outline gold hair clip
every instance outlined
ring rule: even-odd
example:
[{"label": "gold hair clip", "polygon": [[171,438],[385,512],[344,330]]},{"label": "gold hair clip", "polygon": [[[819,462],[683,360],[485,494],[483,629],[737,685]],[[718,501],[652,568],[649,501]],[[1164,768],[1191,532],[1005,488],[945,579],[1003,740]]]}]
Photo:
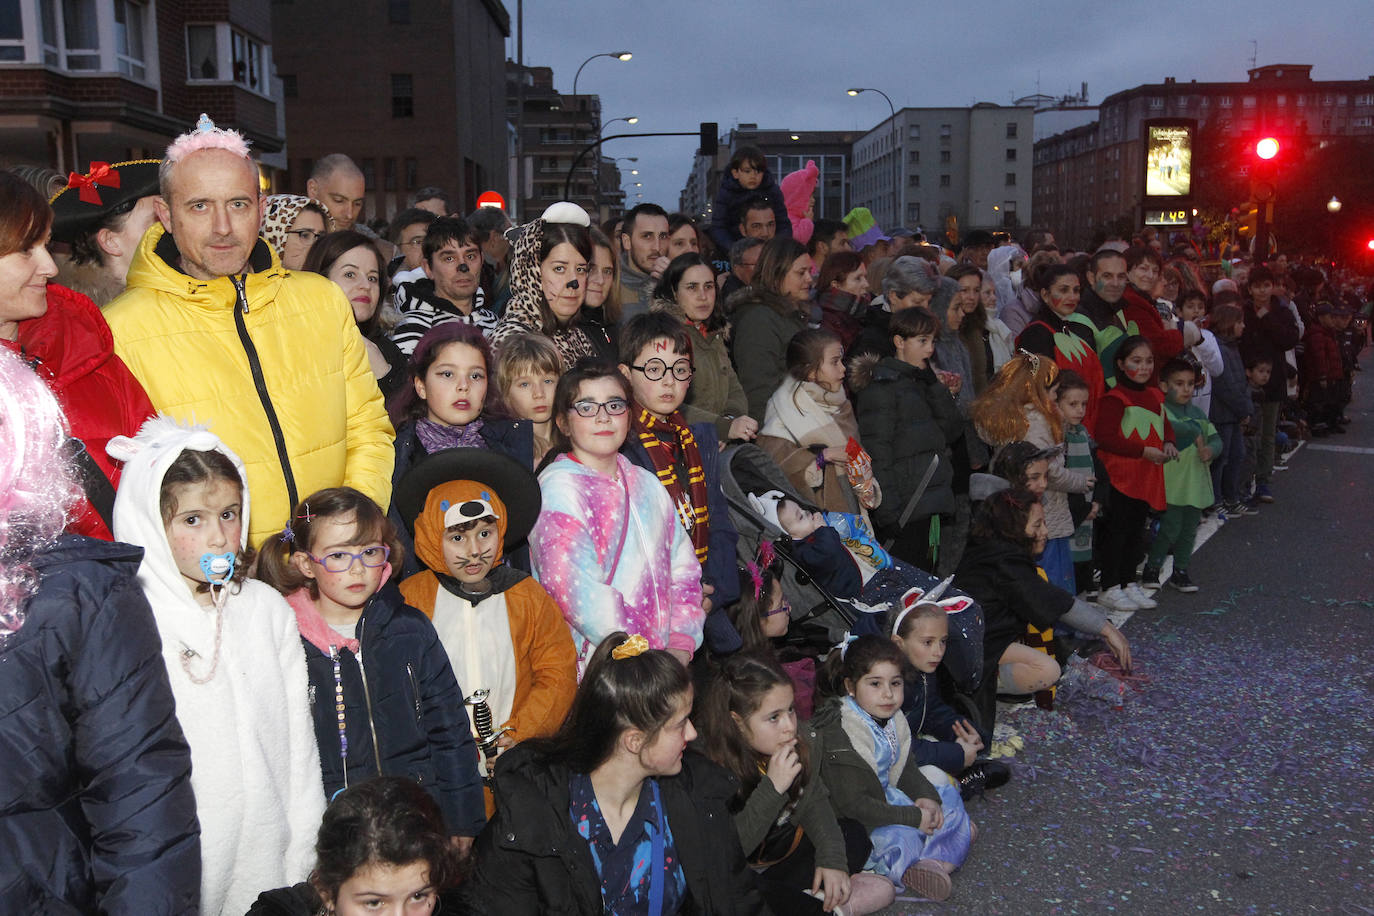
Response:
[{"label": "gold hair clip", "polygon": [[629,658],[636,657],[649,650],[650,646],[644,635],[636,634],[629,637],[623,642],[612,650],[611,657],[616,660],[623,660]]},{"label": "gold hair clip", "polygon": [[1030,352],[1021,347],[1017,352],[1029,362],[1033,373],[1038,371],[1040,363],[1040,359],[1039,355]]}]

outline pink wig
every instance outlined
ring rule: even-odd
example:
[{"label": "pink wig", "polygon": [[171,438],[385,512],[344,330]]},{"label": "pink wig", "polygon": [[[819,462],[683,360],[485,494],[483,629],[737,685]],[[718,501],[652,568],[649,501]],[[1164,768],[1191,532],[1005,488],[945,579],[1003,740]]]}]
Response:
[{"label": "pink wig", "polygon": [[29,561],[60,535],[77,503],[80,491],[64,447],[68,435],[62,410],[44,383],[21,360],[5,348],[0,348],[0,389],[9,393],[0,400],[0,641],[21,627],[26,603],[39,581]]}]

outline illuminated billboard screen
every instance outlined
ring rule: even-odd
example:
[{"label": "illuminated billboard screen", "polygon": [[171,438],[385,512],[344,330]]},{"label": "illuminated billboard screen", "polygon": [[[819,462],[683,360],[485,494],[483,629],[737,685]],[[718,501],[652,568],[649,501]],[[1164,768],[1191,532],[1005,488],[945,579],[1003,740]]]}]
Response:
[{"label": "illuminated billboard screen", "polygon": [[1171,125],[1151,124],[1147,126],[1146,173],[1145,195],[1152,198],[1163,197],[1187,197],[1191,191],[1191,176],[1193,145],[1193,128],[1188,125],[1175,124]]}]

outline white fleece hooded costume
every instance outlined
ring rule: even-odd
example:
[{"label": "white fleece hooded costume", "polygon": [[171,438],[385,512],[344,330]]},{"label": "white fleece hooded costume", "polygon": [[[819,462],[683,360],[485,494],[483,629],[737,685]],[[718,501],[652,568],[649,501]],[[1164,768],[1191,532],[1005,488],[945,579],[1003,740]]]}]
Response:
[{"label": "white fleece hooded costume", "polygon": [[[114,537],[145,548],[138,579],[152,608],[163,643],[163,657],[175,698],[177,715],[192,753],[192,780],[201,830],[202,868],[200,912],[206,916],[245,914],[261,891],[305,880],[314,864],[313,845],[325,806],[318,754],[309,706],[306,663],[293,612],[275,589],[249,578],[226,600],[218,666],[208,683],[194,684],[183,662],[190,651],[190,670],[199,678],[209,672],[215,649],[216,610],[198,604],[174,563],[159,508],[161,485],[168,468],[183,450],[218,451],[229,457],[244,480],[243,462],[204,427],[186,428],[163,416],[147,421],[136,437],[117,437],[108,444],[109,455],[126,462],[114,508]],[[249,494],[244,483],[241,508],[244,544],[249,530]]]}]

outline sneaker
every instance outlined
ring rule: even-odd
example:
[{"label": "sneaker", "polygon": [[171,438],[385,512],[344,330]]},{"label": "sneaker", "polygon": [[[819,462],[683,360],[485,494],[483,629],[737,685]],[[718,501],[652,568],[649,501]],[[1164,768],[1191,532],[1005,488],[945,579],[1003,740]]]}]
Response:
[{"label": "sneaker", "polygon": [[1186,571],[1175,569],[1167,582],[1169,586],[1180,592],[1187,593],[1193,593],[1199,591],[1199,586],[1192,582]]},{"label": "sneaker", "polygon": [[1259,482],[1255,488],[1254,499],[1262,503],[1272,504],[1275,500],[1267,483]]},{"label": "sneaker", "polygon": [[1246,510],[1246,514],[1258,515],[1260,510],[1261,500],[1256,497],[1253,497],[1245,502]]},{"label": "sneaker", "polygon": [[1007,783],[1011,777],[1011,769],[1003,762],[989,759],[977,759],[957,777],[962,799],[968,801],[974,796],[999,788]]},{"label": "sneaker", "polygon": [[1120,585],[1104,589],[1099,595],[1096,603],[1100,606],[1113,610],[1126,611],[1139,611],[1143,607],[1128,594]]},{"label": "sneaker", "polygon": [[1259,509],[1253,505],[1242,501],[1238,501],[1227,505],[1226,510],[1228,517],[1233,518],[1244,516],[1253,516],[1259,514]]},{"label": "sneaker", "polygon": [[1146,565],[1143,570],[1141,585],[1146,592],[1153,591],[1160,588],[1160,582],[1161,568]]},{"label": "sneaker", "polygon": [[918,897],[936,902],[943,902],[951,896],[953,888],[951,879],[947,874],[932,863],[928,864],[923,860],[909,867],[903,875],[903,884]]},{"label": "sneaker", "polygon": [[1152,609],[1158,607],[1157,603],[1142,587],[1139,582],[1133,582],[1123,588],[1123,592],[1142,609]]}]

